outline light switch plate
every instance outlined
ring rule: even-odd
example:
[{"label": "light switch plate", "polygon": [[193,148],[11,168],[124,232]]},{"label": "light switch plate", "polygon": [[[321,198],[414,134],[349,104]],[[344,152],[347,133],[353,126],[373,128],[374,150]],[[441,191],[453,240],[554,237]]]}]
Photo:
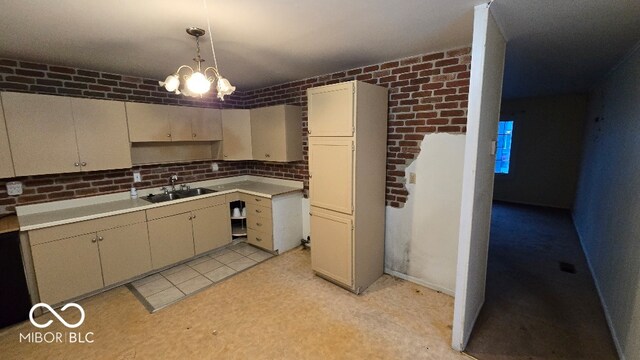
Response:
[{"label": "light switch plate", "polygon": [[141,182],[141,176],[140,172],[133,172],[133,180],[135,183],[140,182]]},{"label": "light switch plate", "polygon": [[7,193],[10,196],[15,196],[23,194],[23,192],[22,183],[18,181],[14,181],[6,183]]},{"label": "light switch plate", "polygon": [[416,173],[412,172],[409,175],[409,183],[411,184],[415,184],[416,182]]}]

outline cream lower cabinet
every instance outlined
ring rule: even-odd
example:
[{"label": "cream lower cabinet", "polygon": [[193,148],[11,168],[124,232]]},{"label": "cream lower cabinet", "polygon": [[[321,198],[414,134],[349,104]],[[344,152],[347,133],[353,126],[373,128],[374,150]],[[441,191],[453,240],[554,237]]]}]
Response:
[{"label": "cream lower cabinet", "polygon": [[54,304],[92,292],[99,289],[131,278],[151,270],[150,252],[144,211],[99,219],[29,231],[30,248],[41,302]]},{"label": "cream lower cabinet", "polygon": [[246,222],[247,220],[247,242],[251,244],[275,253],[282,253],[299,246],[302,238],[302,218],[300,209],[302,198],[302,192],[294,192],[290,193],[278,195],[269,198],[247,194],[241,194],[240,198],[245,204],[247,211]]},{"label": "cream lower cabinet", "polygon": [[217,196],[174,204],[147,210],[148,226],[153,269],[159,269],[227,244],[231,243],[231,233],[230,216],[226,205],[225,196]]},{"label": "cream lower cabinet", "polygon": [[312,240],[313,242],[311,255],[314,270],[319,274],[339,282],[348,287],[352,287],[353,283],[353,221],[351,215],[344,215],[316,208],[312,208],[312,215],[310,219],[310,228],[313,235]]}]

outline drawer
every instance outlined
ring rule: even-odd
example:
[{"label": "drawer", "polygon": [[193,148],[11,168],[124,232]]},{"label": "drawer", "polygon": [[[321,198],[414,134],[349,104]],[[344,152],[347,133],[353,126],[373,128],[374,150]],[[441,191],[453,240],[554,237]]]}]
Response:
[{"label": "drawer", "polygon": [[266,234],[249,228],[247,232],[247,241],[248,243],[268,250],[273,252],[273,240],[271,234]]},{"label": "drawer", "polygon": [[148,220],[151,220],[166,217],[189,212],[194,210],[224,204],[226,203],[225,196],[214,196],[208,198],[193,200],[176,204],[172,204],[156,208],[150,209],[146,211]]},{"label": "drawer", "polygon": [[247,212],[247,218],[251,218],[255,216],[263,217],[271,219],[272,217],[272,209],[267,207],[259,206],[252,204],[246,204]]},{"label": "drawer", "polygon": [[241,196],[241,200],[243,200],[246,204],[247,205],[251,204],[271,208],[271,199],[269,198],[257,196],[246,194],[242,194]]},{"label": "drawer", "polygon": [[35,230],[29,231],[29,240],[31,245],[35,245],[45,243],[50,241],[57,240],[109,229],[137,223],[146,222],[146,217],[144,211],[135,212],[112,216],[91,220],[84,221]]},{"label": "drawer", "polygon": [[254,230],[268,234],[272,234],[272,221],[270,217],[269,218],[257,216],[252,216],[247,218],[247,227]]}]

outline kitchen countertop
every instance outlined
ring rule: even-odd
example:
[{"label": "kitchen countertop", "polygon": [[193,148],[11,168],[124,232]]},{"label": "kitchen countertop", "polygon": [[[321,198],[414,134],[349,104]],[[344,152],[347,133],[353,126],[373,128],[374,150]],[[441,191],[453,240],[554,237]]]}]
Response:
[{"label": "kitchen countertop", "polygon": [[[289,193],[302,191],[301,184],[293,187],[289,183],[283,184],[276,184],[277,180],[269,180],[269,182],[248,180],[222,182],[218,181],[208,181],[191,184],[192,188],[201,187],[214,190],[217,192],[154,204],[143,199],[153,189],[139,190],[139,199],[120,199],[114,200],[112,196],[96,196],[94,203],[86,204],[88,198],[83,198],[82,203],[77,206],[68,206],[58,209],[46,211],[36,211],[20,214],[20,208],[18,214],[19,227],[21,231],[26,231],[93,219],[149,209],[199,199],[216,196],[221,196],[238,191],[244,193],[268,198]],[[46,210],[54,206],[46,204],[47,208],[40,206]]]}]

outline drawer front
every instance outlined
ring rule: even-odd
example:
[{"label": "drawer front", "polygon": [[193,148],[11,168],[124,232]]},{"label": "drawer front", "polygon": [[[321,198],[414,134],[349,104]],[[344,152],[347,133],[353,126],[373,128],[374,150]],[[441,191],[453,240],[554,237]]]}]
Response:
[{"label": "drawer front", "polygon": [[214,196],[208,198],[193,200],[175,204],[171,204],[156,208],[150,209],[146,211],[148,220],[156,219],[175,215],[192,211],[198,209],[224,204],[226,201],[224,196]]},{"label": "drawer front", "polygon": [[247,232],[247,241],[248,243],[268,250],[273,252],[273,240],[271,234],[266,234],[249,228]]},{"label": "drawer front", "polygon": [[271,208],[271,200],[272,199],[263,197],[246,194],[242,194],[241,196],[241,200],[242,200],[248,205],[253,204],[251,205],[256,205]]},{"label": "drawer front", "polygon": [[272,222],[271,218],[264,217],[258,216],[251,216],[247,218],[247,228],[255,230],[267,234],[272,234]]},{"label": "drawer front", "polygon": [[272,209],[267,207],[259,206],[252,204],[246,204],[247,212],[247,218],[251,218],[256,216],[263,217],[271,219],[272,217]]},{"label": "drawer front", "polygon": [[147,221],[144,210],[135,212],[107,217],[98,219],[84,221],[41,229],[29,231],[29,238],[31,246],[57,240],[95,232]]},{"label": "drawer front", "polygon": [[230,202],[237,201],[241,200],[241,197],[239,192],[233,192],[235,193],[227,194],[226,197],[226,202]]}]

